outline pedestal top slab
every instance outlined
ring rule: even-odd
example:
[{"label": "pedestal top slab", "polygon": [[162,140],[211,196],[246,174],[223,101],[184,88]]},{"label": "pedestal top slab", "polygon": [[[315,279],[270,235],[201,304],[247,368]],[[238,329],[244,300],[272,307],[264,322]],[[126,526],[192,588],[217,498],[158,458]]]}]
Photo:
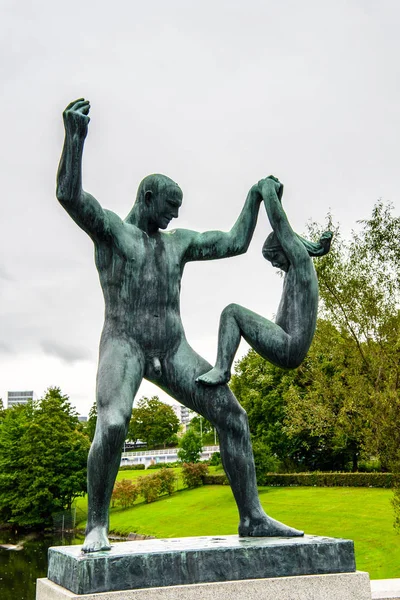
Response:
[{"label": "pedestal top slab", "polygon": [[65,546],[49,548],[48,579],[79,595],[97,592],[178,585],[197,583],[317,574],[355,572],[355,564],[353,542],[348,540],[307,535],[299,538],[273,538],[249,537],[241,538],[236,535],[149,540],[115,543],[109,551],[86,554],[81,552],[81,546]]}]

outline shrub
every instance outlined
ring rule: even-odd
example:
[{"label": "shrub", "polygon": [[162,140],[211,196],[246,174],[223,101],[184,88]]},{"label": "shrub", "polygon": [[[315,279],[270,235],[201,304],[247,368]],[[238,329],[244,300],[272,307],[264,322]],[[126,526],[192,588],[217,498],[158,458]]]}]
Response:
[{"label": "shrub", "polygon": [[338,486],[347,487],[365,487],[388,488],[393,487],[394,481],[394,476],[389,473],[346,473],[312,472],[310,473],[278,474],[274,473],[268,473],[263,476],[262,481],[259,485],[270,486],[303,486],[334,487]]},{"label": "shrub", "polygon": [[263,442],[259,440],[254,440],[252,444],[256,473],[257,481],[258,485],[262,485],[262,483],[265,473],[272,472],[278,472],[280,467],[280,462],[272,453],[269,446]]},{"label": "shrub", "polygon": [[188,488],[194,488],[203,485],[204,479],[208,472],[208,467],[207,463],[184,463],[182,466],[182,475],[184,483]]},{"label": "shrub", "polygon": [[152,463],[154,464],[150,464],[147,468],[147,470],[161,469],[166,468],[172,468],[173,465],[168,463]]},{"label": "shrub", "polygon": [[[293,486],[339,487],[363,487],[386,488],[392,488],[395,484],[396,475],[389,473],[343,473],[313,472],[311,473],[298,473],[286,474],[268,473],[263,476],[262,481],[259,485],[268,486],[280,486],[284,487]],[[204,479],[204,485],[223,485],[230,484],[224,474],[208,474]],[[399,529],[400,527],[400,516],[399,518]]]},{"label": "shrub", "polygon": [[211,457],[210,462],[209,460],[209,465],[213,466],[217,466],[221,465],[221,459],[220,452],[214,452]]},{"label": "shrub", "polygon": [[365,472],[369,473],[374,472],[382,472],[381,463],[379,459],[371,459],[369,460],[359,461],[358,466],[358,471],[361,472]]},{"label": "shrub", "polygon": [[136,464],[134,465],[126,465],[120,466],[119,470],[124,470],[122,471],[129,470],[143,470],[145,469],[145,465],[143,464]]},{"label": "shrub", "polygon": [[175,487],[176,477],[173,471],[166,468],[162,468],[156,476],[160,479],[161,484],[160,489],[160,494],[166,494],[171,495],[175,491]]},{"label": "shrub", "polygon": [[115,503],[125,508],[132,506],[139,494],[138,486],[133,483],[132,480],[127,479],[123,479],[120,481],[116,482],[112,494],[112,507]]},{"label": "shrub", "polygon": [[143,477],[140,477],[137,481],[139,492],[145,499],[146,503],[150,503],[155,501],[160,493],[161,488],[162,484],[159,474],[154,474]]},{"label": "shrub", "polygon": [[226,475],[224,474],[207,474],[204,478],[203,482],[205,486],[206,485],[229,485],[229,482]]}]

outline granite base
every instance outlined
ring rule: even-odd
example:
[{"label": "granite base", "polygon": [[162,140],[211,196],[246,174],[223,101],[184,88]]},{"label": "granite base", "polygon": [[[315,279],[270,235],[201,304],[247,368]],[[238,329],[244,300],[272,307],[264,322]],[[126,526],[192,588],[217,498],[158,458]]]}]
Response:
[{"label": "granite base", "polygon": [[81,553],[81,546],[62,546],[49,549],[48,579],[76,594],[89,594],[104,592],[230,581],[319,574],[350,573],[355,571],[355,563],[353,542],[349,540],[312,536],[293,538],[241,538],[236,535],[215,537],[195,537],[127,542],[113,544],[110,551],[85,554]]},{"label": "granite base", "polygon": [[289,577],[196,584],[181,586],[163,587],[98,593],[86,595],[77,595],[46,579],[38,579],[36,600],[261,600],[371,600],[371,591],[368,573],[356,572],[351,573]]}]

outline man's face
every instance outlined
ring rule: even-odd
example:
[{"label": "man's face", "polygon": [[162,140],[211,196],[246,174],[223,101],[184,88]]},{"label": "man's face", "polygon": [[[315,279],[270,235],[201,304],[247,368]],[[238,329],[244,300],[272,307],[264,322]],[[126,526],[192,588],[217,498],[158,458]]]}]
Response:
[{"label": "man's face", "polygon": [[182,203],[182,192],[178,186],[169,186],[156,193],[152,199],[151,208],[151,220],[156,227],[160,229],[166,229],[172,219],[178,217],[179,209]]}]

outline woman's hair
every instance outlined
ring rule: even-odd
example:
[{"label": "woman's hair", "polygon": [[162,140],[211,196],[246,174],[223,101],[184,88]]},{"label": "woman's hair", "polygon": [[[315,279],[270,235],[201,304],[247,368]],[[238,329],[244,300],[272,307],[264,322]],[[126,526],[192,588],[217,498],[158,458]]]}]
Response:
[{"label": "woman's hair", "polygon": [[[310,257],[318,257],[323,256],[329,252],[333,235],[329,230],[323,233],[318,242],[314,242],[307,240],[296,234],[297,237],[305,247]],[[271,232],[266,239],[262,249],[262,253],[265,259],[270,260],[273,254],[280,252],[285,253],[281,245],[275,232]]]}]

